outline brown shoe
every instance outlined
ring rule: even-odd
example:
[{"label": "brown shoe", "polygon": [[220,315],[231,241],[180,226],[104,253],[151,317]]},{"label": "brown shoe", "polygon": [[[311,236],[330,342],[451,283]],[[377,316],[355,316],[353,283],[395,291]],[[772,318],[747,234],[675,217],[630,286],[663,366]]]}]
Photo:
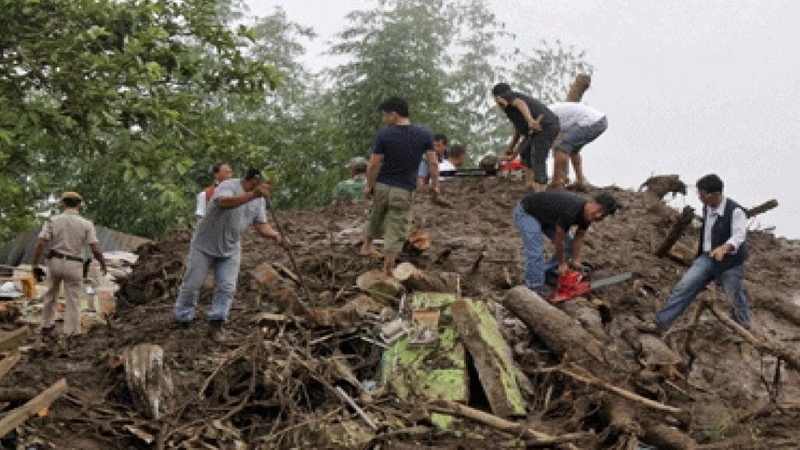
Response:
[{"label": "brown shoe", "polygon": [[214,342],[218,343],[222,343],[225,341],[225,337],[223,329],[223,325],[224,321],[218,320],[213,320],[209,322],[209,329],[208,331],[210,339]]},{"label": "brown shoe", "polygon": [[558,179],[554,179],[548,184],[547,188],[550,189],[562,189],[565,187],[566,183],[564,180]]}]

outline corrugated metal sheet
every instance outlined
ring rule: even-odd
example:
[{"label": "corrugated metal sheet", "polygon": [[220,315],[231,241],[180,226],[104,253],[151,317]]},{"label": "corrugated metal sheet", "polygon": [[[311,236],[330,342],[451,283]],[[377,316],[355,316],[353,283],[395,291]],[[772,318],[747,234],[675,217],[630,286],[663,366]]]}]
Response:
[{"label": "corrugated metal sheet", "polygon": [[[22,233],[12,240],[0,246],[0,264],[15,266],[22,264],[31,264],[41,226]],[[100,226],[95,226],[100,246],[103,251],[118,251],[135,252],[136,248],[142,244],[150,242],[150,240],[124,233]],[[86,254],[88,258],[91,254],[87,247]]]}]

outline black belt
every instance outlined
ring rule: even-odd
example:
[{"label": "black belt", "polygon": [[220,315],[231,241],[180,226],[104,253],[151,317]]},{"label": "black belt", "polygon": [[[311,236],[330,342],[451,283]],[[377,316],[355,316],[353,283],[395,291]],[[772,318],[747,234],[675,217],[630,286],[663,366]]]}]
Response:
[{"label": "black belt", "polygon": [[69,255],[63,254],[54,250],[52,250],[48,253],[49,258],[56,258],[63,259],[71,261],[79,262],[83,263],[84,262],[83,258],[73,256]]}]

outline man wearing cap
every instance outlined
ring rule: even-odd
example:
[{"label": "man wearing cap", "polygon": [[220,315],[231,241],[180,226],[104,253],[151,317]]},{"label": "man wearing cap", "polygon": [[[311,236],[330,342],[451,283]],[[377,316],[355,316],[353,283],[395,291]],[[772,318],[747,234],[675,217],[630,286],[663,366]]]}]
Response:
[{"label": "man wearing cap", "polygon": [[749,255],[746,239],[747,227],[747,216],[743,207],[733,200],[723,195],[723,181],[715,174],[709,174],[698,180],[696,184],[699,198],[703,205],[703,219],[697,257],[674,289],[665,306],[659,311],[654,320],[641,323],[636,326],[640,331],[660,335],[670,328],[679,317],[691,304],[699,293],[703,291],[710,282],[715,281],[720,284],[729,302],[732,318],[744,328],[751,329],[751,320],[748,302],[742,287],[745,263]]},{"label": "man wearing cap", "polygon": [[82,198],[77,192],[63,192],[60,206],[62,213],[45,222],[39,235],[32,265],[33,271],[37,278],[41,280],[45,274],[38,264],[46,246],[50,243],[50,249],[46,256],[49,278],[49,289],[44,299],[42,325],[42,336],[49,339],[55,336],[55,309],[62,281],[66,294],[66,303],[64,314],[63,333],[68,339],[81,333],[80,308],[80,299],[83,293],[83,268],[85,249],[88,245],[95,258],[100,264],[103,276],[107,274],[107,267],[96,234],[95,228],[92,222],[80,216]]},{"label": "man wearing cap", "polygon": [[367,160],[362,157],[353,157],[347,166],[350,173],[351,178],[338,183],[334,189],[333,200],[338,200],[356,202],[364,200],[364,188],[366,184],[366,174],[368,166]]},{"label": "man wearing cap", "polygon": [[[525,257],[525,283],[528,288],[544,297],[545,272],[557,269],[559,274],[565,274],[570,266],[578,270],[582,269],[581,252],[586,232],[591,223],[603,220],[607,216],[616,212],[617,202],[610,194],[600,193],[592,199],[587,199],[579,195],[563,191],[546,191],[527,195],[515,207],[513,218],[522,238]],[[555,252],[549,264],[545,265],[543,254],[544,248],[543,235],[548,237],[555,247]],[[570,235],[571,227],[575,227],[574,237]]]},{"label": "man wearing cap", "polygon": [[391,275],[398,254],[408,236],[411,219],[412,194],[415,189],[419,162],[423,156],[427,158],[431,180],[431,192],[436,196],[439,192],[438,163],[433,143],[433,135],[427,128],[410,124],[408,103],[403,98],[393,97],[383,102],[379,107],[383,121],[387,126],[381,129],[375,137],[367,175],[367,183],[365,187],[365,198],[372,199],[367,225],[360,251],[360,255],[369,255],[373,253],[372,243],[374,239],[384,236],[384,253],[383,274]]},{"label": "man wearing cap", "polygon": [[187,327],[193,319],[200,291],[209,270],[214,270],[215,282],[211,308],[208,313],[209,323],[209,335],[216,343],[224,340],[222,329],[223,324],[228,318],[233,297],[236,288],[241,256],[241,236],[252,224],[261,236],[273,238],[278,244],[284,244],[288,241],[267,224],[265,199],[269,194],[272,184],[262,182],[261,170],[250,168],[243,179],[234,178],[224,181],[217,186],[204,218],[199,223],[193,235],[190,246],[186,269],[174,307],[174,314],[177,325]]},{"label": "man wearing cap", "polygon": [[507,83],[499,83],[492,88],[492,94],[497,105],[503,111],[514,126],[514,132],[506,152],[505,159],[513,159],[517,153],[517,143],[519,142],[518,150],[526,177],[526,186],[537,191],[544,190],[548,182],[547,167],[547,159],[553,142],[559,131],[559,118],[540,101],[529,96],[513,91]]},{"label": "man wearing cap", "polygon": [[214,183],[202,191],[197,196],[196,210],[195,214],[198,219],[202,218],[205,214],[207,206],[214,194],[216,187],[222,182],[229,179],[233,176],[233,170],[227,163],[217,162],[210,168],[214,176]]}]

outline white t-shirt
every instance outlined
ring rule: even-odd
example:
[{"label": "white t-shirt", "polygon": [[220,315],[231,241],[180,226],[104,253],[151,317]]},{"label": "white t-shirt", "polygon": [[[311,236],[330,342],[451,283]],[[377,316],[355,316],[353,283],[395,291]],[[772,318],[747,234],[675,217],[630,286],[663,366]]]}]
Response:
[{"label": "white t-shirt", "polygon": [[[453,171],[458,169],[447,159],[444,159],[443,161],[439,163],[439,171],[440,173],[444,171]],[[439,181],[443,181],[447,178],[441,177],[439,177]]]},{"label": "white t-shirt", "polygon": [[582,103],[572,102],[557,102],[548,107],[551,111],[559,117],[561,131],[565,131],[577,126],[583,127],[592,125],[604,117],[605,114],[597,110]]},{"label": "white t-shirt", "polygon": [[206,193],[203,189],[197,196],[196,202],[197,202],[195,215],[198,217],[202,217],[205,216],[207,203],[206,198]]}]

